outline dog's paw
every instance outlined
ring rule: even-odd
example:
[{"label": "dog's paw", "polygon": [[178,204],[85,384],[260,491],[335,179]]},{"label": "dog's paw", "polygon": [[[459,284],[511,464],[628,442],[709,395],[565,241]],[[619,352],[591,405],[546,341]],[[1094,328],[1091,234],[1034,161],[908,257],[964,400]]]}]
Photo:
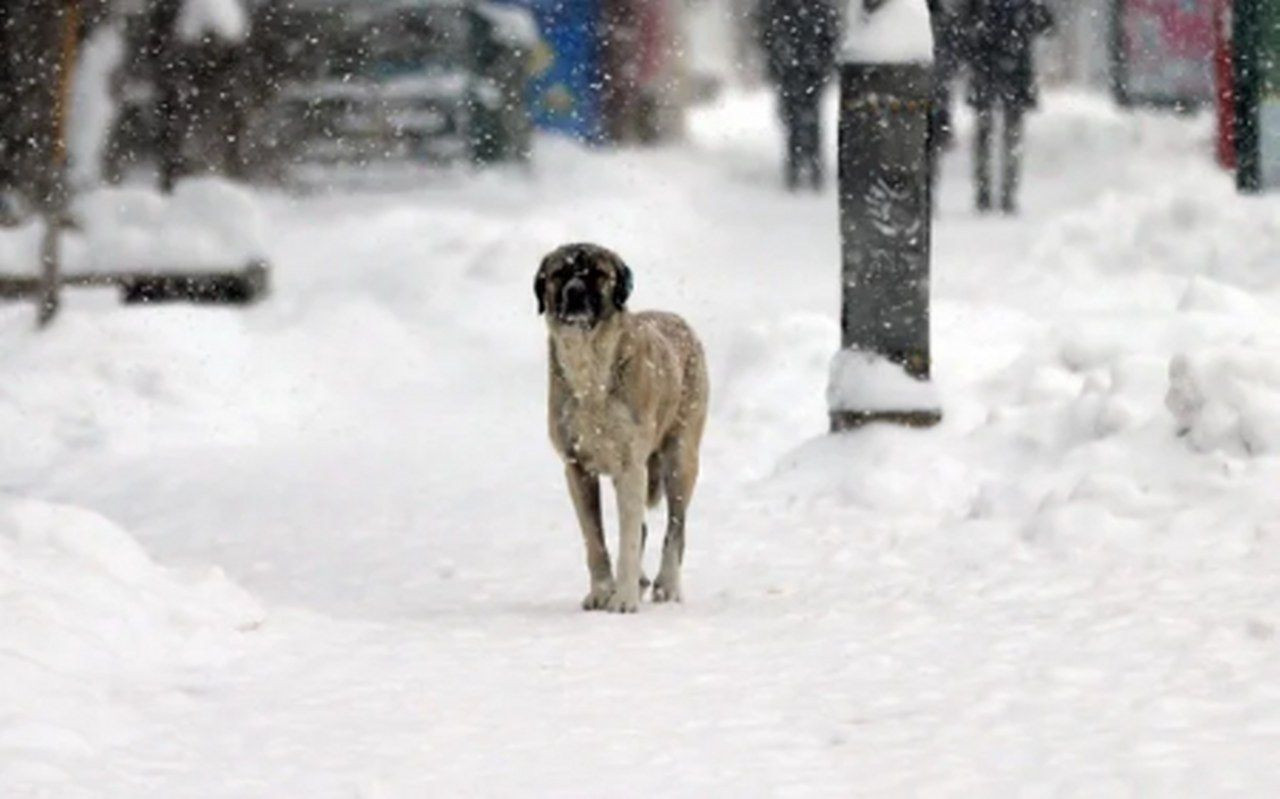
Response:
[{"label": "dog's paw", "polygon": [[652,593],[652,601],[655,603],[682,602],[682,593],[679,579],[672,579],[660,573],[653,584]]},{"label": "dog's paw", "polygon": [[638,584],[629,590],[617,588],[609,598],[605,608],[609,613],[634,613],[638,611],[639,603],[639,593]]},{"label": "dog's paw", "polygon": [[584,610],[591,611],[603,610],[607,608],[610,599],[615,592],[614,584],[610,583],[605,584],[594,585],[590,591],[582,601],[582,607]]}]

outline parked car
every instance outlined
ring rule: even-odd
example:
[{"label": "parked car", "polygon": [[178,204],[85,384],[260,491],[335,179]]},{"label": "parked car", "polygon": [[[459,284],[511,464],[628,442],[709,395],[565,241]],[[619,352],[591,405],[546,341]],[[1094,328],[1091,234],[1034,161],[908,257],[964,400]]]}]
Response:
[{"label": "parked car", "polygon": [[[232,103],[245,116],[236,135],[236,163],[251,177],[275,176],[286,181],[310,170],[407,162],[428,166],[524,159],[529,151],[530,128],[524,95],[538,30],[529,11],[489,0],[266,0],[253,6],[251,32],[236,54],[237,95],[254,101]],[[154,24],[141,16],[129,22],[130,52],[140,54],[128,63],[117,86],[121,107],[114,145],[109,150],[117,172],[156,155],[162,127],[157,72],[146,60],[145,36],[154,35]],[[199,128],[214,116],[195,109],[184,115],[192,124],[183,131],[190,159],[207,159],[211,148],[199,142],[227,140],[203,135]],[[201,65],[201,53],[225,46],[212,43],[182,44],[184,57]],[[206,164],[203,171],[227,171],[220,163]],[[193,92],[196,104],[209,93]]]}]

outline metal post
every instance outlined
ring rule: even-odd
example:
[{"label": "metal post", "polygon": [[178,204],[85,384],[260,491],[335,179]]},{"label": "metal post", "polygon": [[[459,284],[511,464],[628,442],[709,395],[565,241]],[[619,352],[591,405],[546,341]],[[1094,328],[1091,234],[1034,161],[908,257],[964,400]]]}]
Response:
[{"label": "metal post", "polygon": [[1235,0],[1233,14],[1233,31],[1236,119],[1235,131],[1237,156],[1237,187],[1241,193],[1255,193],[1261,190],[1260,114],[1261,84],[1259,53],[1261,46],[1261,6],[1259,0]]},{"label": "metal post", "polygon": [[79,0],[67,0],[61,8],[59,50],[52,100],[54,129],[52,139],[50,185],[47,196],[41,198],[45,228],[41,245],[41,286],[37,309],[37,325],[43,328],[52,321],[60,306],[60,272],[61,266],[59,237],[67,212],[68,203],[66,130],[70,101],[71,83],[75,67],[81,19]]},{"label": "metal post", "polygon": [[1123,19],[1124,15],[1124,0],[1110,0],[1109,7],[1108,43],[1111,86],[1113,95],[1119,105],[1126,108],[1132,104],[1128,89],[1128,72],[1127,53],[1124,43]]},{"label": "metal post", "polygon": [[[930,175],[927,142],[933,67],[930,63],[871,64],[842,64],[839,134],[839,187],[843,264],[842,347],[901,366],[909,378],[926,384],[930,376],[929,276],[931,239]],[[867,407],[846,407],[833,393],[831,412],[832,431],[850,430],[877,421],[924,427],[939,423],[942,411],[932,402],[901,401],[906,407],[886,407],[870,402]]]},{"label": "metal post", "polygon": [[61,268],[59,244],[60,222],[58,212],[44,214],[45,229],[42,237],[40,250],[41,272],[37,302],[37,327],[44,328],[55,318],[60,306]]}]

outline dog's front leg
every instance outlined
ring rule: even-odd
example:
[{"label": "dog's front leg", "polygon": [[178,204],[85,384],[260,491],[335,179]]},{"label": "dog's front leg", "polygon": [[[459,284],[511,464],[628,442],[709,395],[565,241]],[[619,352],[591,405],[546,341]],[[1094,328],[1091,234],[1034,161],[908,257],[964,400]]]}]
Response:
[{"label": "dog's front leg", "polygon": [[634,613],[638,608],[640,595],[642,533],[647,485],[647,473],[644,466],[630,466],[614,477],[614,482],[618,505],[619,529],[619,546],[617,575],[614,593],[606,607],[610,612],[623,613]]},{"label": "dog's front leg", "polygon": [[599,480],[576,463],[567,463],[566,468],[566,478],[584,540],[590,579],[589,591],[582,603],[584,610],[603,610],[614,592],[614,582],[610,559],[604,538],[601,512]]}]

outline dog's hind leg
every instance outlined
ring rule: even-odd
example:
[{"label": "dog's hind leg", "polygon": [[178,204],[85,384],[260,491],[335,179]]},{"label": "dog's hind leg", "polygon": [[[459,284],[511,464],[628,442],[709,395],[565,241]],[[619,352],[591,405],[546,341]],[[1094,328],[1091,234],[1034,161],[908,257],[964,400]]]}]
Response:
[{"label": "dog's hind leg", "polygon": [[[643,560],[645,549],[647,545],[647,540],[648,534],[647,523],[642,523],[641,530],[641,560],[643,565]],[[640,589],[642,593],[649,588],[652,582],[645,573],[642,565],[640,575]]]},{"label": "dog's hind leg", "polygon": [[649,508],[655,507],[661,499],[663,490],[663,454],[660,449],[648,458],[646,467],[647,477],[646,503]]},{"label": "dog's hind leg", "polygon": [[584,540],[590,579],[590,589],[582,603],[584,610],[597,610],[605,608],[614,591],[614,583],[610,558],[604,538],[601,512],[599,479],[576,464],[566,464],[566,478]]},{"label": "dog's hind leg", "polygon": [[[661,498],[663,489],[662,480],[661,452],[656,452],[648,458],[646,467],[647,479],[646,506],[650,508],[655,507]],[[643,523],[641,529],[641,556],[642,562],[647,543],[648,532],[647,523]],[[647,577],[642,567],[640,577],[640,588],[642,594],[652,585],[652,581]]]},{"label": "dog's hind leg", "polygon": [[685,544],[686,516],[698,475],[699,464],[696,440],[691,447],[686,440],[676,439],[665,449],[662,464],[667,503],[668,519],[660,569],[653,585],[652,597],[654,602],[682,601],[681,573]]}]

